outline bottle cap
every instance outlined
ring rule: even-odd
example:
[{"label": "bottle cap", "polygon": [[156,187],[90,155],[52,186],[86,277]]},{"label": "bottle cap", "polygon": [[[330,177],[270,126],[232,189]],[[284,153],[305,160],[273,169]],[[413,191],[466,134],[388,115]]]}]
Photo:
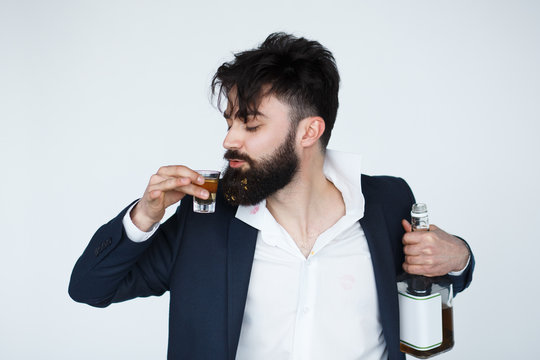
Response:
[{"label": "bottle cap", "polygon": [[428,215],[427,205],[423,203],[417,203],[412,205],[411,213],[411,217],[427,217]]}]

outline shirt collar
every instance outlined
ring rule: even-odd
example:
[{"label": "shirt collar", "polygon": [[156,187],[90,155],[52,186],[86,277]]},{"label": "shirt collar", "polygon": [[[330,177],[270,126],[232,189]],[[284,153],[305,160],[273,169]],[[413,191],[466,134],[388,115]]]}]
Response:
[{"label": "shirt collar", "polygon": [[[345,203],[347,217],[355,217],[357,221],[363,217],[365,201],[362,193],[361,184],[361,157],[357,154],[338,151],[327,149],[323,169],[323,171],[327,179],[332,182],[341,193]],[[269,220],[273,218],[266,207],[266,200],[264,200],[255,205],[245,206],[239,206],[236,213],[236,218],[257,229],[268,231],[277,235],[281,233],[280,226],[269,225]]]},{"label": "shirt collar", "polygon": [[327,179],[332,182],[341,193],[345,203],[347,216],[353,216],[360,220],[363,216],[365,203],[361,186],[361,157],[357,154],[332,150],[327,150],[323,170]]}]

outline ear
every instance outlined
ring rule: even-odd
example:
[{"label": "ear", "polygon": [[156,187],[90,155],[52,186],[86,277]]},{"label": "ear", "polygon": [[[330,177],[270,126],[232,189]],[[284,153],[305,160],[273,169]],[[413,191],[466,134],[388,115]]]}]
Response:
[{"label": "ear", "polygon": [[325,128],[325,123],[322,117],[316,116],[308,117],[302,120],[299,125],[299,136],[301,133],[301,145],[304,147],[310,147],[317,144],[318,140],[324,132]]}]

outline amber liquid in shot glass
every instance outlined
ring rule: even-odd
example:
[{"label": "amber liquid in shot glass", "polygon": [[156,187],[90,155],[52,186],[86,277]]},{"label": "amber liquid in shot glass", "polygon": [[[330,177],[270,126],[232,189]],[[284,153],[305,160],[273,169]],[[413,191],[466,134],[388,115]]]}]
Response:
[{"label": "amber liquid in shot glass", "polygon": [[199,213],[215,213],[216,197],[220,173],[219,171],[203,170],[196,171],[203,176],[206,182],[200,186],[207,190],[209,193],[208,199],[204,199],[193,197],[193,211]]}]

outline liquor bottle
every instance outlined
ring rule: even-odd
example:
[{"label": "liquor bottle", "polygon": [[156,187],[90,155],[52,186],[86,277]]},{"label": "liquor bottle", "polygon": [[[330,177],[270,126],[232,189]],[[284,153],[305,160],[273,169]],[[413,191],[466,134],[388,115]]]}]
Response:
[{"label": "liquor bottle", "polygon": [[[453,312],[452,308],[453,290],[452,285],[447,276],[435,277],[405,274],[398,283],[398,290],[400,317],[400,350],[415,357],[425,359],[450,350],[454,346],[453,325]],[[412,205],[411,218],[412,231],[429,231],[429,219],[426,205],[420,203]]]}]

